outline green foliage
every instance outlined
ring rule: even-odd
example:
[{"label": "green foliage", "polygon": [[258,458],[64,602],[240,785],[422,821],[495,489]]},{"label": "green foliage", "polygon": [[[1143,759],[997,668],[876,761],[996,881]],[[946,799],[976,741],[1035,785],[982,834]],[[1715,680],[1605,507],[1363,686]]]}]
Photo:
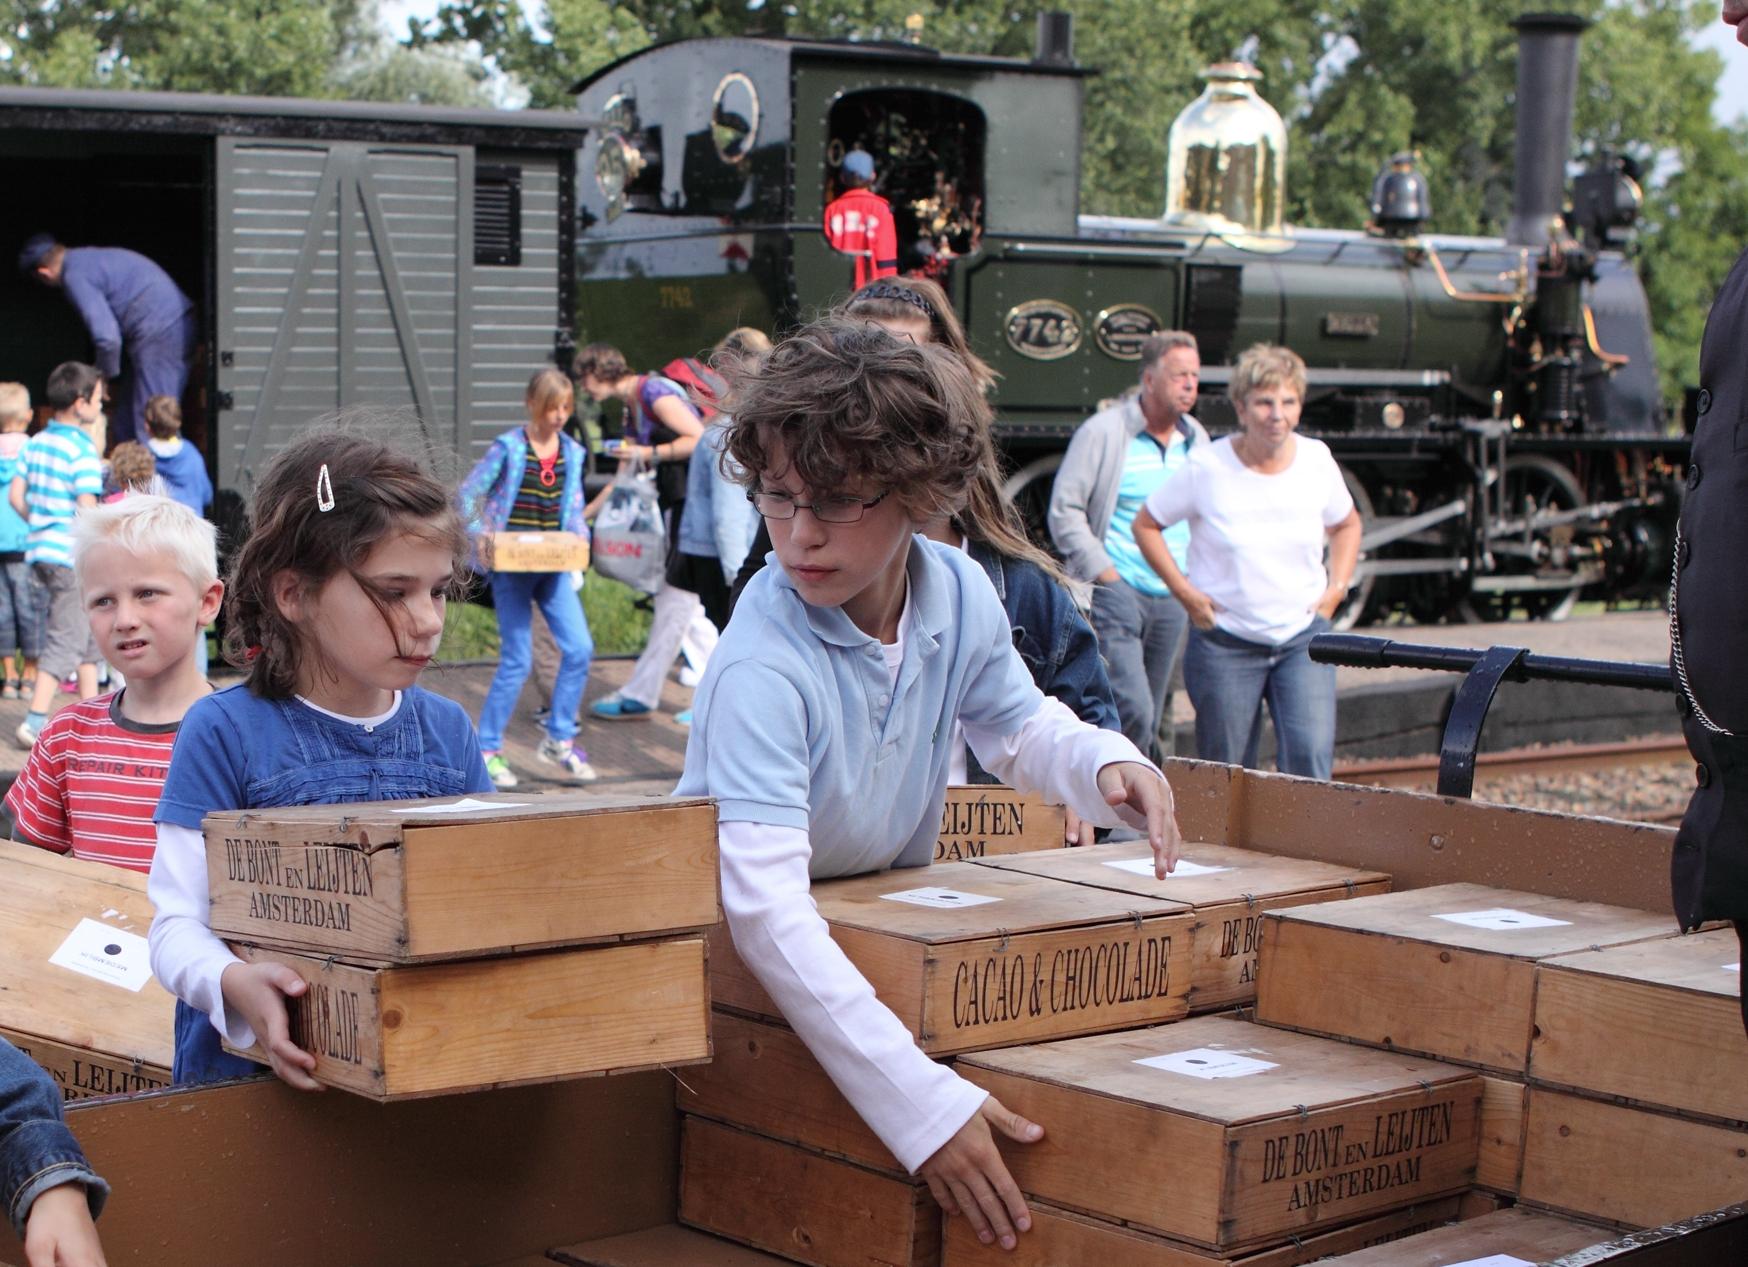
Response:
[{"label": "green foliage", "polygon": [[[647,640],[651,621],[649,609],[635,605],[639,596],[628,587],[590,571],[582,591],[583,605],[598,655],[623,655],[640,653]],[[440,661],[488,660],[497,658],[500,646],[495,612],[476,603],[453,603],[449,607],[438,655]]]}]

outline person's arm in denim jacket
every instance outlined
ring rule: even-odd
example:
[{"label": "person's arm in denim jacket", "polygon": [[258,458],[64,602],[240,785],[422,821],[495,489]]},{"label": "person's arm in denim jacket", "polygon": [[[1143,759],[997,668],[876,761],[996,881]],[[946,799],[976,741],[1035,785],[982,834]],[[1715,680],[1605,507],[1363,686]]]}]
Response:
[{"label": "person's arm in denim jacket", "polygon": [[0,1038],[0,1194],[5,1196],[7,1213],[16,1234],[25,1243],[31,1267],[59,1262],[75,1267],[104,1262],[93,1223],[107,1199],[109,1186],[90,1168],[79,1145],[63,1121],[60,1093],[49,1076],[15,1047]]}]

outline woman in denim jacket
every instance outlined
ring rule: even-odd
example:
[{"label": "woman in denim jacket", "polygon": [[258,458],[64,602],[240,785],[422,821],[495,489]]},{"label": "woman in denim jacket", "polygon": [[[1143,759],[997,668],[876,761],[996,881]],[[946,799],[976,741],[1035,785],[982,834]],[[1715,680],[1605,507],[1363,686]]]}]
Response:
[{"label": "woman in denim jacket", "polygon": [[26,1248],[28,1267],[102,1267],[104,1260],[94,1222],[107,1200],[109,1186],[90,1168],[82,1151],[63,1121],[61,1097],[51,1077],[15,1047],[0,1038],[0,1188],[13,1229]]}]

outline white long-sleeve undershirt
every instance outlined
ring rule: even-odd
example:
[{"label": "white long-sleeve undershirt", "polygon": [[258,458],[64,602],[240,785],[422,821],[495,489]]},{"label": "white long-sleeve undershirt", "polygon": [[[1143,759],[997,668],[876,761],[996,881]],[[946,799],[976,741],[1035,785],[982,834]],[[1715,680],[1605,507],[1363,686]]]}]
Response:
[{"label": "white long-sleeve undershirt", "polygon": [[152,971],[164,988],[193,1008],[208,1015],[217,1031],[235,1048],[245,1049],[254,1045],[255,1035],[243,1018],[226,1016],[220,981],[225,968],[241,961],[210,929],[210,903],[205,838],[200,831],[172,824],[158,823],[156,850],[148,880],[148,895],[156,909],[149,933],[149,949]]},{"label": "white long-sleeve undershirt", "polygon": [[[924,1054],[902,1022],[875,996],[871,986],[835,943],[809,892],[810,841],[803,829],[732,820],[720,826],[722,902],[737,952],[853,1108],[908,1171],[914,1173],[978,1111],[987,1093]],[[1059,702],[1048,698],[1014,735],[1000,736],[966,725],[965,736],[983,766],[1012,785],[1067,804],[1094,825],[1111,826],[1136,819],[1107,805],[1097,787],[1097,771],[1112,762],[1132,761],[1150,765],[1121,734],[1088,727]]]}]

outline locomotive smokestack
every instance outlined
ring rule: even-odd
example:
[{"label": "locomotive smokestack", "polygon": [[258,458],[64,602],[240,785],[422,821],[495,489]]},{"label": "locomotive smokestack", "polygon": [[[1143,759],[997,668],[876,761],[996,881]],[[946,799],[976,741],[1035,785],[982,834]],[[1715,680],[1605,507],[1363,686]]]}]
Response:
[{"label": "locomotive smokestack", "polygon": [[1035,50],[1035,62],[1046,65],[1069,66],[1074,65],[1073,44],[1073,16],[1069,12],[1046,10],[1038,13],[1037,18]]},{"label": "locomotive smokestack", "polygon": [[1513,214],[1505,236],[1510,242],[1539,249],[1555,234],[1554,222],[1561,216],[1576,94],[1578,39],[1590,22],[1574,14],[1538,13],[1523,15],[1511,24],[1519,32],[1516,114],[1516,147]]}]

